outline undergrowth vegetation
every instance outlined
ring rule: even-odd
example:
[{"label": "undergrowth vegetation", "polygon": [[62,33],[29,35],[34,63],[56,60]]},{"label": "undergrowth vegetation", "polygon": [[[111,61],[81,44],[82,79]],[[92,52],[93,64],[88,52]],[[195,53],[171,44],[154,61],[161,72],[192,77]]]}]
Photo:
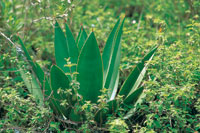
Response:
[{"label": "undergrowth vegetation", "polygon": [[[1,0],[0,3],[0,106],[0,132],[96,132],[94,131],[124,132],[200,132],[200,126],[200,43],[200,2],[197,0],[165,0],[161,1],[151,0],[146,1],[136,0],[97,0],[93,1],[65,0],[59,1],[53,0],[49,1],[37,0],[17,1],[19,0]],[[149,62],[147,71],[142,82],[144,89],[140,99],[140,104],[123,105],[123,96],[120,95],[116,97],[118,107],[113,113],[107,113],[105,122],[96,122],[96,114],[97,110],[109,111],[107,101],[109,88],[102,89],[96,103],[87,101],[83,104],[74,104],[73,108],[82,115],[82,120],[76,120],[68,119],[67,115],[57,115],[61,112],[56,112],[49,101],[49,97],[44,97],[46,92],[42,91],[43,102],[39,101],[30,90],[34,82],[38,82],[40,79],[34,79],[34,71],[21,46],[18,37],[20,36],[34,63],[37,63],[42,69],[47,78],[45,80],[51,81],[52,65],[58,64],[55,53],[54,46],[54,34],[55,22],[57,21],[63,30],[67,22],[74,38],[78,38],[80,31],[84,30],[86,35],[93,31],[96,37],[101,55],[102,54],[108,37],[118,19],[124,15],[126,16],[121,43],[121,59],[119,67],[119,77],[118,88],[122,87],[130,73],[151,49],[159,43],[159,46],[155,54],[153,59]],[[74,77],[78,76],[78,73],[67,73],[67,77],[73,79],[69,85],[70,89],[64,92],[67,96],[73,94],[73,90],[78,90],[80,79],[77,81]],[[70,104],[69,99],[61,99],[59,102],[61,106],[67,106]],[[64,62],[66,67],[74,67],[74,62],[69,59]],[[81,102],[81,96],[77,92],[74,98]],[[57,86],[57,94],[62,93],[61,86]],[[79,47],[82,41],[74,39]],[[54,67],[55,72],[61,70]],[[75,113],[69,117],[77,117]],[[129,116],[127,112],[132,109]],[[60,76],[54,78],[59,80]],[[82,39],[86,37],[83,34]],[[41,87],[41,81],[38,86]]]}]

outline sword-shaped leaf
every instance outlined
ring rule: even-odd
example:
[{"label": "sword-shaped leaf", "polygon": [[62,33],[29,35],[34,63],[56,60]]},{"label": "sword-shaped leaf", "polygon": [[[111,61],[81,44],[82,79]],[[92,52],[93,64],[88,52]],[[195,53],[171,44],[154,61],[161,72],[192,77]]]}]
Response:
[{"label": "sword-shaped leaf", "polygon": [[[25,46],[24,45],[24,44],[20,37],[18,37],[21,46],[25,56],[28,61],[29,65],[30,64],[35,75],[35,77],[32,73],[31,76],[31,81],[32,82],[28,81],[28,78],[26,74],[25,75],[25,70],[22,70],[21,68],[20,74],[24,81],[26,86],[27,86],[28,89],[31,94],[37,98],[35,99],[41,100],[39,101],[42,105],[43,103],[43,93],[41,88],[42,88],[44,80],[44,73],[43,71],[37,63],[34,63],[29,54]],[[36,78],[37,76],[37,80]],[[39,79],[39,83],[38,81]]]},{"label": "sword-shaped leaf", "polygon": [[[105,47],[105,55],[103,52],[103,59],[106,61],[103,63],[108,64],[104,66],[107,67],[107,70],[103,70],[105,71],[105,83],[104,88],[108,88],[109,89],[108,94],[110,100],[111,95],[113,95],[113,92],[116,92],[115,84],[117,84],[114,82],[118,82],[117,79],[118,73],[119,75],[119,70],[121,51],[121,42],[120,44],[122,32],[124,21],[126,19],[123,19],[118,30],[115,33],[114,37],[112,41],[112,43],[106,43],[107,47]],[[113,33],[115,31],[115,27],[114,26],[114,30]],[[108,57],[105,57],[107,53]],[[109,45],[114,45],[112,46],[107,46]],[[109,50],[106,49],[108,48]]]},{"label": "sword-shaped leaf", "polygon": [[36,68],[35,72],[37,77],[41,84],[41,85],[43,89],[44,81],[45,83],[44,78],[45,80],[44,72],[40,66],[36,61],[35,63]]},{"label": "sword-shaped leaf", "polygon": [[69,89],[69,80],[68,78],[62,70],[58,67],[54,65],[53,65],[50,72],[50,81],[51,87],[53,92],[52,97],[54,100],[56,104],[55,104],[59,109],[62,114],[67,117],[69,116],[70,110],[72,108],[68,107],[67,107],[63,105],[61,105],[61,103],[63,100],[67,100],[69,103],[69,96],[67,99],[67,95],[63,92],[67,89]]},{"label": "sword-shaped leaf", "polygon": [[119,71],[117,77],[117,78],[115,82],[114,89],[113,89],[109,100],[114,100],[116,96],[118,88],[119,80]]},{"label": "sword-shaped leaf", "polygon": [[25,55],[27,60],[28,60],[28,62],[31,66],[34,72],[36,72],[36,67],[28,52],[23,42],[20,37],[18,37],[20,44]]},{"label": "sword-shaped leaf", "polygon": [[133,116],[133,114],[134,114],[136,110],[136,106],[139,104],[141,104],[143,99],[146,95],[145,93],[142,93],[137,100],[133,105],[135,106],[128,111],[128,113],[122,118],[126,119],[131,118],[129,117]]},{"label": "sword-shaped leaf", "polygon": [[144,87],[139,87],[141,88],[137,89],[130,94],[129,96],[124,99],[123,103],[127,105],[131,105],[129,104],[134,105],[137,100],[138,100],[144,89]]},{"label": "sword-shaped leaf", "polygon": [[62,112],[60,110],[59,106],[58,106],[56,101],[55,100],[53,96],[53,90],[52,90],[48,81],[46,77],[45,79],[45,83],[43,88],[44,98],[45,101],[49,102],[49,104],[50,108],[54,111],[53,112],[59,115],[62,115]]},{"label": "sword-shaped leaf", "polygon": [[120,22],[120,19],[119,19],[112,30],[108,38],[105,46],[103,52],[102,56],[104,68],[104,83],[105,85],[107,74],[108,76],[109,69],[111,62],[113,50],[115,45],[114,45],[117,32],[117,29]]},{"label": "sword-shaped leaf", "polygon": [[90,102],[96,103],[98,99],[98,97],[101,93],[100,91],[103,87],[103,66],[101,56],[97,43],[94,33],[92,32],[88,38],[80,53],[78,62],[77,67],[77,71],[79,74],[77,75],[77,79],[80,84],[80,89],[78,90],[81,95],[83,96],[83,100],[92,101]]},{"label": "sword-shaped leaf", "polygon": [[83,27],[82,26],[80,33],[81,31],[80,36],[77,43],[79,51],[81,51],[82,48],[87,38],[87,34]]},{"label": "sword-shaped leaf", "polygon": [[20,70],[19,71],[22,78],[28,90],[35,98],[38,103],[42,106],[43,104],[43,94],[41,88],[33,74],[28,75],[27,72],[29,71],[25,70],[24,70],[20,67],[22,66],[19,66]]},{"label": "sword-shaped leaf", "polygon": [[47,78],[45,78],[44,73],[41,67],[36,62],[34,63],[26,49],[21,39],[19,38],[20,43],[23,51],[24,51],[25,55],[35,74],[37,78],[40,82],[40,86],[38,83],[33,74],[31,77],[32,77],[31,82],[29,81],[27,75],[25,74],[25,70],[20,70],[21,77],[22,77],[30,93],[35,97],[36,97],[36,100],[40,100],[40,104],[43,104],[43,100],[48,101],[50,106],[56,114],[61,114],[61,112],[59,108],[56,103],[54,98],[52,98],[53,91],[52,91],[48,82]]},{"label": "sword-shaped leaf", "polygon": [[[77,64],[78,54],[79,56],[78,48],[76,44],[73,36],[70,29],[69,28],[67,24],[65,24],[66,30],[66,37],[68,50],[65,52],[68,52],[70,59],[70,60],[73,64]],[[75,72],[76,71],[76,67],[74,65],[72,68],[72,72]]]},{"label": "sword-shaped leaf", "polygon": [[20,37],[18,37],[21,45],[22,49],[23,50],[26,57],[33,70],[33,71],[37,77],[39,81],[41,86],[43,86],[44,78],[44,73],[40,66],[35,62],[34,63],[30,56],[22,41]]},{"label": "sword-shaped leaf", "polygon": [[55,57],[57,66],[61,68],[65,73],[69,73],[70,71],[68,67],[64,67],[65,63],[66,65],[65,57],[66,59],[69,58],[68,48],[66,38],[62,30],[57,22],[55,24],[55,39],[54,41],[55,45],[54,43],[55,51]]},{"label": "sword-shaped leaf", "polygon": [[40,66],[35,61],[36,69],[37,73],[39,73],[39,77],[37,77],[41,83],[42,87],[41,87],[42,89],[44,100],[49,102],[49,105],[54,112],[55,113],[60,115],[62,113],[58,111],[60,110],[59,109],[58,106],[57,106],[55,101],[52,97],[53,92],[47,79],[48,78],[44,76],[44,72]]},{"label": "sword-shaped leaf", "polygon": [[141,63],[137,64],[135,68],[131,73],[124,83],[120,90],[119,95],[124,95],[125,97],[123,98],[127,98],[128,97],[137,89],[141,82],[146,72],[147,66],[148,66],[148,62],[146,61],[151,61],[152,58],[157,48],[156,46],[155,48],[146,55],[143,59]]}]

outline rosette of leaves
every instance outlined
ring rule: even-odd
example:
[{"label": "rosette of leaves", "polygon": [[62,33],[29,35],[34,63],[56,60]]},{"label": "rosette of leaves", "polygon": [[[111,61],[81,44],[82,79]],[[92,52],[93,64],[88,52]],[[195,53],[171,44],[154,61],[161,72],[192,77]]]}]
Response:
[{"label": "rosette of leaves", "polygon": [[[118,87],[119,77],[120,54],[121,48],[121,43],[120,43],[123,30],[124,18],[118,20],[111,32],[108,38],[104,49],[102,55],[100,52],[95,36],[94,32],[91,32],[88,36],[83,27],[81,27],[76,42],[67,24],[65,24],[65,34],[62,30],[57,22],[55,24],[55,54],[56,64],[51,67],[50,73],[50,77],[44,74],[44,72],[38,64],[32,60],[23,43],[19,37],[20,43],[25,55],[31,66],[33,71],[32,78],[32,83],[27,83],[26,78],[27,78],[24,69],[20,71],[21,75],[30,91],[42,104],[45,99],[48,101],[51,108],[55,114],[63,116],[71,120],[75,121],[79,121],[81,116],[79,113],[74,110],[74,106],[78,100],[74,96],[78,94],[82,96],[82,101],[80,104],[84,103],[84,101],[91,101],[91,103],[97,103],[98,98],[101,94],[101,90],[104,88],[108,89],[107,98],[108,111],[99,110],[95,115],[96,122],[102,123],[106,118],[108,114],[112,114],[117,110],[118,106],[116,96],[121,95],[123,99],[122,100],[122,104],[127,105],[133,105],[137,103],[140,97],[143,92],[144,88],[141,84],[141,82],[147,69],[148,63],[152,58],[157,48],[157,46],[150,51],[142,60],[141,62],[137,64],[123,84],[121,88]],[[61,90],[65,91],[70,88],[70,84],[73,80],[69,74],[70,73],[77,73],[76,80],[80,83],[80,87],[77,91],[71,90],[72,95],[68,94],[59,93],[60,89]],[[66,62],[65,59],[68,59],[69,57],[72,64],[77,64],[70,67],[65,67]],[[64,106],[60,104],[63,100],[67,100],[69,104]],[[131,111],[127,113],[131,117]]]}]

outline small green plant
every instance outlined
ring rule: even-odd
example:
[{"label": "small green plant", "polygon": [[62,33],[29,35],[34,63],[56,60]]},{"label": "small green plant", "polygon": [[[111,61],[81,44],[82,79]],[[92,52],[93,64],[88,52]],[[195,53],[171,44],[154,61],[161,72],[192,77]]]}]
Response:
[{"label": "small green plant", "polygon": [[129,129],[128,131],[128,126],[125,122],[125,121],[119,118],[117,119],[115,119],[111,121],[108,121],[107,123],[109,126],[109,128],[108,128],[111,133],[128,133]]},{"label": "small green plant", "polygon": [[[24,132],[40,132],[49,127],[45,124],[52,120],[51,119],[52,114],[48,108],[44,107],[37,106],[37,104],[32,96],[30,96],[26,99],[21,96],[19,92],[17,92],[17,88],[6,87],[2,88],[0,86],[0,132],[15,132],[19,131]],[[21,84],[20,82],[18,85]]]},{"label": "small green plant", "polygon": [[[157,48],[157,46],[148,53],[146,55],[140,63],[138,63],[120,89],[118,86],[119,78],[119,71],[121,44],[120,42],[121,38],[124,21],[126,19],[119,19],[115,25],[106,42],[102,55],[101,54],[93,31],[89,36],[88,36],[82,26],[79,33],[76,42],[67,24],[65,26],[66,35],[64,34],[58,23],[55,24],[55,54],[56,64],[51,67],[49,79],[44,73],[40,66],[32,60],[23,43],[19,37],[20,43],[25,55],[31,66],[34,73],[31,76],[32,82],[27,81],[27,76],[24,70],[20,71],[21,75],[30,91],[42,105],[47,100],[54,113],[74,121],[81,121],[85,120],[85,113],[81,113],[81,109],[76,107],[78,105],[87,106],[87,111],[92,103],[93,104],[98,104],[100,98],[100,105],[104,102],[107,106],[103,105],[103,107],[107,107],[106,111],[104,108],[98,110],[94,115],[96,122],[103,123],[108,114],[112,114],[117,111],[119,105],[116,99],[117,96],[122,96],[122,104],[127,106],[136,104],[142,93],[144,88],[141,84],[141,82],[147,69],[148,63],[152,58]],[[103,87],[107,89],[107,95],[101,95]],[[127,118],[131,116],[133,110],[130,110],[124,118]],[[71,63],[66,63],[66,59],[70,59]],[[91,104],[86,104],[89,100]],[[73,88],[74,84],[78,86]],[[88,116],[92,116],[89,113]]]}]

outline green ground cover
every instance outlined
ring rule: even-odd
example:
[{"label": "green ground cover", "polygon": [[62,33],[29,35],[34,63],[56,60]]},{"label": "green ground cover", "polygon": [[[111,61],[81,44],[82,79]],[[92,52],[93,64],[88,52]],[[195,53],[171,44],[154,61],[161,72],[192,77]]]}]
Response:
[{"label": "green ground cover", "polygon": [[[0,132],[92,132],[96,131],[125,132],[199,132],[200,128],[200,52],[200,2],[197,0],[152,0],[145,1],[139,0],[98,0],[92,1],[86,0],[82,1],[76,0],[63,0],[59,1],[55,0],[26,0],[22,1],[16,0],[1,0],[0,3]],[[126,15],[121,43],[121,60],[119,68],[119,81],[118,86],[120,88],[127,78],[128,75],[148,52],[152,48],[158,44],[160,45],[149,65],[143,80],[145,97],[141,99],[141,103],[134,107],[133,116],[127,119],[121,117],[133,106],[121,107],[114,114],[109,116],[105,123],[100,125],[94,121],[94,114],[92,113],[97,107],[91,103],[76,107],[85,112],[87,121],[79,123],[57,116],[49,106],[47,101],[42,107],[35,99],[29,91],[19,72],[23,69],[29,70],[28,73],[32,73],[32,69],[26,59],[22,54],[17,36],[20,36],[24,43],[34,62],[36,62],[40,65],[47,75],[49,75],[51,66],[56,63],[54,52],[54,27],[55,21],[58,21],[62,29],[66,29],[64,23],[68,24],[75,38],[78,36],[79,29],[82,25],[88,35],[94,31],[101,54],[109,34],[119,18]],[[102,95],[100,102],[102,106],[106,108],[104,103],[106,95]],[[75,88],[78,83],[75,80],[73,85]],[[31,82],[31,76],[26,79]]]}]

